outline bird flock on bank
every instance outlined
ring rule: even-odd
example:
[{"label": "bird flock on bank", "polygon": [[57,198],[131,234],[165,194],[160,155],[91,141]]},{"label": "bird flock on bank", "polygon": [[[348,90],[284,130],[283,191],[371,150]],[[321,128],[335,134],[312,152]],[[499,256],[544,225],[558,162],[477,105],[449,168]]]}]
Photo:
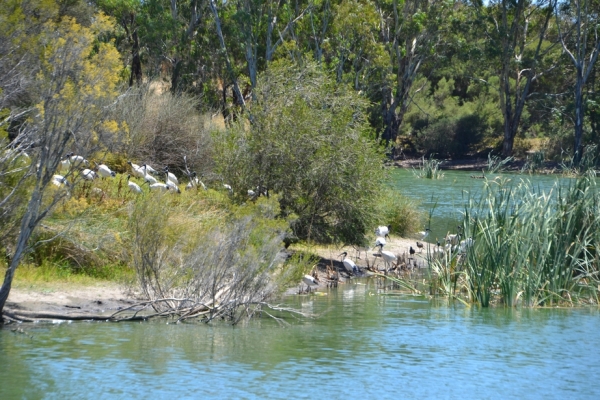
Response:
[{"label": "bird flock on bank", "polygon": [[[428,228],[423,231],[417,232],[413,235],[417,239],[414,246],[408,246],[408,258],[404,255],[396,254],[392,251],[384,249],[390,239],[391,226],[378,226],[374,231],[376,237],[374,243],[374,247],[359,245],[352,246],[357,251],[356,260],[359,260],[361,252],[366,252],[378,249],[374,256],[379,258],[384,262],[384,273],[396,270],[404,262],[401,267],[409,269],[412,259],[414,266],[418,265],[415,258],[418,253],[422,253],[427,248],[427,259],[431,260],[454,254],[461,256],[465,255],[469,249],[473,247],[475,242],[471,236],[463,240],[463,231],[461,225],[457,229],[457,233],[452,233],[448,232],[444,238],[444,246],[436,238],[437,244],[426,242],[425,240],[430,234],[431,230]],[[349,278],[363,275],[363,268],[358,266],[354,261],[349,258],[347,250],[339,254],[342,267],[339,272],[344,273]],[[314,272],[312,275],[307,275],[303,278],[303,282],[307,285],[307,291],[311,291],[314,286],[318,286],[319,282]],[[371,268],[367,259],[367,270]]]},{"label": "bird flock on bank", "polygon": [[[179,179],[166,165],[162,170],[158,170],[147,164],[136,164],[131,161],[126,161],[132,170],[127,174],[127,184],[129,191],[135,194],[140,194],[144,192],[143,186],[147,184],[150,191],[181,193]],[[109,168],[106,164],[93,162],[94,166],[92,169],[90,162],[83,157],[72,153],[67,153],[61,161],[59,167],[61,174],[70,174],[77,170],[84,181],[93,181],[97,179],[115,178],[117,173]],[[367,246],[354,246],[358,254],[355,259],[360,259],[360,253],[364,251],[379,249],[375,255],[383,260],[386,272],[398,267],[401,257],[393,252],[384,249],[390,237],[391,226],[377,226],[374,232],[376,237],[373,247]],[[462,240],[462,227],[458,226],[458,232],[453,234],[448,233],[444,239],[445,244],[443,247],[438,241],[431,251],[432,257],[439,257],[451,253],[465,254],[474,244],[474,240],[470,237]],[[347,251],[339,254],[345,273],[349,276],[358,276],[362,274],[361,268],[349,258]],[[185,190],[198,189],[207,190],[207,186],[199,179],[196,172],[188,172],[189,182],[185,185]],[[420,254],[425,246],[423,242],[430,234],[430,229],[428,228],[415,234],[418,239],[415,244]],[[71,185],[65,175],[55,174],[51,183],[59,187],[70,187]],[[302,280],[307,286],[307,291],[320,284],[318,279],[315,274],[303,276]],[[248,197],[253,199],[261,195],[268,195],[267,191],[258,186],[247,191]],[[223,182],[221,187],[233,194],[232,186]],[[413,258],[417,251],[409,245],[409,260]],[[142,183],[137,183],[132,179],[140,179]]]},{"label": "bird flock on bank", "polygon": [[[126,161],[131,169],[127,175],[127,185],[131,193],[138,194],[144,193],[144,187],[147,185],[149,191],[177,193],[181,193],[180,180],[167,166],[161,169],[156,169],[148,164],[137,164],[131,161]],[[72,152],[67,154],[61,159],[58,173],[53,176],[52,183],[58,187],[68,187],[73,186],[67,177],[74,177],[77,171],[81,180],[92,182],[98,179],[114,178],[118,175],[107,165],[89,161],[83,157]],[[201,181],[196,172],[185,171],[189,181],[185,186],[185,190],[199,189],[208,190],[207,185]],[[268,191],[259,186],[248,190],[248,198],[253,200],[262,195],[268,197]],[[225,182],[218,187],[233,194],[233,187]]]}]

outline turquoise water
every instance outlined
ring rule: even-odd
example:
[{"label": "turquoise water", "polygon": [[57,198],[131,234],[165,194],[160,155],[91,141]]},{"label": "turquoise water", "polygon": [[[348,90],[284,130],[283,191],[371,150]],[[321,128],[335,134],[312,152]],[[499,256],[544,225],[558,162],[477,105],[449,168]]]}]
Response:
[{"label": "turquoise water", "polygon": [[[331,399],[361,398],[378,399],[416,398],[485,399],[523,398],[600,399],[600,386],[595,382],[600,374],[600,351],[596,340],[600,327],[600,309],[483,309],[399,294],[381,285],[376,278],[364,278],[325,292],[324,296],[291,296],[283,300],[284,305],[318,316],[307,318],[276,314],[285,321],[280,324],[265,314],[236,328],[223,324],[205,325],[201,323],[169,324],[164,321],[137,323],[47,323],[0,326],[0,399],[188,399],[322,398]],[[424,210],[434,208],[431,239],[455,227],[465,196],[477,194],[482,188],[482,180],[468,178],[470,173],[448,171],[442,181],[415,179],[410,171],[395,171],[392,181],[403,194],[420,201]],[[552,187],[557,177],[532,177],[541,189]]]},{"label": "turquoise water", "polygon": [[[461,221],[465,205],[471,199],[477,199],[484,189],[484,179],[472,179],[470,175],[481,175],[481,172],[444,171],[444,178],[438,180],[415,178],[411,169],[395,169],[391,175],[390,184],[404,195],[416,201],[427,217],[431,211],[431,233],[427,240],[431,243],[435,243],[437,237],[440,241],[448,232],[456,233],[458,222]],[[572,183],[575,179],[552,175],[531,175],[525,174],[503,173],[501,177],[511,180],[512,184],[516,185],[522,180],[526,180],[538,192],[549,192],[557,184],[565,187]],[[493,180],[499,174],[489,175],[488,179]]]},{"label": "turquoise water", "polygon": [[70,398],[176,399],[189,398],[328,398],[332,399],[355,398],[388,399],[405,398],[559,398],[600,399],[600,386],[595,382],[600,373],[600,352],[596,340],[600,327],[598,309],[486,309],[434,302],[422,297],[402,296],[381,287],[375,278],[329,290],[325,296],[291,296],[285,304],[321,316],[311,319],[286,317],[284,326],[264,315],[236,328],[225,325],[147,323],[100,323],[20,324],[21,333],[14,324],[0,329],[0,399],[33,398],[59,399]]}]

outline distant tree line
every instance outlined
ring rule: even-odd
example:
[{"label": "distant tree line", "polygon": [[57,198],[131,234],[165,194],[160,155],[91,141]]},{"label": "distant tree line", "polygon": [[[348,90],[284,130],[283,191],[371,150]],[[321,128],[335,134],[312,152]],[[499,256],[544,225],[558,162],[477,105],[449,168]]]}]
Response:
[{"label": "distant tree line", "polygon": [[[369,102],[369,123],[373,129],[373,139],[390,146],[394,154],[410,151],[452,157],[492,150],[506,157],[528,150],[522,139],[539,138],[548,157],[570,154],[578,161],[585,145],[598,143],[599,110],[596,89],[596,63],[600,42],[597,32],[600,3],[589,0],[495,0],[484,3],[480,1],[403,0],[298,0],[293,2],[266,0],[238,0],[222,2],[211,0],[95,0],[90,2],[57,0],[58,18],[72,17],[83,26],[91,24],[98,12],[102,12],[114,18],[115,27],[97,40],[113,43],[123,59],[123,77],[129,87],[160,79],[172,93],[187,93],[202,99],[202,107],[222,114],[227,121],[235,121],[255,99],[260,76],[274,61],[284,59],[300,64],[314,61],[337,82],[347,85]],[[24,16],[36,20],[43,20],[43,7],[29,1],[8,1],[19,6]],[[3,112],[28,100],[26,91],[2,106]],[[21,119],[12,117],[8,128],[17,132]],[[2,56],[10,52],[10,42],[5,42]]]}]

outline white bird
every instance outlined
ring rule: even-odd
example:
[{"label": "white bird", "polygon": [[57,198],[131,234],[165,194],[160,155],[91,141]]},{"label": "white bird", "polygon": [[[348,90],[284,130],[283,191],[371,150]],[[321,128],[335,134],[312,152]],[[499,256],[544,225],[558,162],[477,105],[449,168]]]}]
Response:
[{"label": "white bird", "polygon": [[86,168],[81,171],[81,176],[82,174],[83,179],[88,180],[93,180],[99,176],[93,170]]},{"label": "white bird", "polygon": [[389,233],[391,229],[391,225],[387,226],[378,226],[375,230],[375,234],[380,237],[389,238]]},{"label": "white bird", "polygon": [[198,179],[196,172],[193,172],[191,178],[190,182],[187,184],[186,189],[187,190],[197,187],[202,187],[203,190],[207,190],[206,186],[205,185],[202,181]]},{"label": "white bird", "polygon": [[445,238],[446,243],[449,244],[454,245],[454,246],[458,244],[460,239],[460,233],[454,234],[450,234],[448,233]]},{"label": "white bird", "polygon": [[462,226],[458,225],[460,226],[457,226],[457,233],[455,234],[451,234],[448,232],[445,238],[446,243],[448,243],[454,246],[458,245],[461,239],[462,233]]},{"label": "white bird", "polygon": [[76,166],[83,164],[85,165],[89,165],[89,163],[84,157],[77,155],[72,154],[74,153],[70,153],[70,163]]},{"label": "white bird", "polygon": [[465,254],[469,248],[471,248],[474,244],[474,240],[471,238],[473,237],[470,237],[466,239],[461,241],[459,245],[459,252]]},{"label": "white bird", "polygon": [[133,171],[133,175],[140,178],[144,178],[144,171],[141,166],[131,162],[132,161],[127,161],[127,163],[131,166]]},{"label": "white bird", "polygon": [[310,292],[311,288],[311,286],[318,286],[319,282],[317,279],[310,275],[304,275],[304,277],[302,279],[303,281],[308,287],[307,291]]},{"label": "white bird", "polygon": [[146,165],[147,172],[148,172],[152,174],[156,174],[157,172],[156,170],[149,165],[148,164],[144,164]]},{"label": "white bird", "polygon": [[374,245],[373,249],[379,246],[381,246],[383,248],[386,244],[387,243],[385,238],[383,237],[377,237],[375,241],[375,247]]},{"label": "white bird", "polygon": [[70,153],[66,155],[65,156],[61,161],[60,168],[61,171],[67,171],[69,170],[71,166],[70,157],[72,153]]},{"label": "white bird", "polygon": [[177,177],[172,173],[170,172],[169,171],[168,167],[166,167],[165,166],[164,171],[167,175],[167,180],[169,180],[173,182],[177,185],[179,184]]},{"label": "white bird", "polygon": [[103,178],[110,177],[115,177],[116,175],[116,173],[109,168],[109,167],[104,164],[100,164],[97,168],[98,174],[99,175]]},{"label": "white bird", "polygon": [[231,193],[233,193],[232,187],[228,184],[223,184],[223,187],[226,189]]},{"label": "white bird", "polygon": [[142,193],[142,190],[140,186],[134,182],[130,181],[131,175],[129,175],[127,176],[127,180],[128,186],[130,191],[136,193]]},{"label": "white bird", "polygon": [[157,179],[150,175],[147,171],[147,166],[144,164],[142,167],[143,176],[141,177],[150,185],[158,183]]},{"label": "white bird", "polygon": [[146,183],[148,183],[150,188],[150,190],[159,190],[165,192],[163,191],[167,191],[171,188],[165,184],[157,182],[150,184],[147,180]]},{"label": "white bird", "polygon": [[417,234],[421,240],[423,240],[428,236],[430,232],[430,228],[427,228],[423,231],[417,232]]},{"label": "white bird", "polygon": [[68,180],[61,175],[54,175],[52,181],[53,184],[59,187],[65,186],[69,186],[69,184]]},{"label": "white bird", "polygon": [[338,256],[342,256],[342,262],[345,268],[345,269],[348,274],[358,274],[359,270],[357,266],[351,259],[347,258],[347,252],[343,252]]},{"label": "white bird", "polygon": [[[165,183],[169,188],[171,190],[172,190],[177,193],[181,193],[180,189],[179,188],[176,183],[170,180],[167,175],[167,177]],[[168,171],[166,169],[165,173],[166,175]]]},{"label": "white bird", "polygon": [[397,260],[397,256],[393,253],[390,251],[386,251],[382,250],[384,246],[380,244],[379,247],[379,252],[384,261],[386,266],[386,270],[389,270],[388,265],[388,264],[392,263],[392,264],[396,262]]}]

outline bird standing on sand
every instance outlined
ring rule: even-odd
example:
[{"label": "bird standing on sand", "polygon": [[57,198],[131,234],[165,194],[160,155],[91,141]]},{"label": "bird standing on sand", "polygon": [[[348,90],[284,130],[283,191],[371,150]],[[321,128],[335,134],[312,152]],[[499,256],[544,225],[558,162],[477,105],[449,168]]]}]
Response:
[{"label": "bird standing on sand", "polygon": [[386,244],[387,243],[385,238],[383,237],[377,237],[375,241],[375,247],[374,245],[373,249],[379,246],[381,246],[383,248]]},{"label": "bird standing on sand", "polygon": [[424,247],[423,243],[418,241],[417,240],[416,245],[419,249],[419,250],[421,253]]},{"label": "bird standing on sand", "polygon": [[389,226],[378,226],[375,231],[375,234],[380,237],[389,238],[389,233],[391,229],[391,225],[387,225]]},{"label": "bird standing on sand", "polygon": [[410,255],[413,256],[415,256],[413,255],[417,252],[412,248],[414,247],[410,246],[409,251]]},{"label": "bird standing on sand", "polygon": [[427,228],[423,231],[417,232],[417,234],[421,240],[423,240],[428,236],[430,232],[430,228]]}]

